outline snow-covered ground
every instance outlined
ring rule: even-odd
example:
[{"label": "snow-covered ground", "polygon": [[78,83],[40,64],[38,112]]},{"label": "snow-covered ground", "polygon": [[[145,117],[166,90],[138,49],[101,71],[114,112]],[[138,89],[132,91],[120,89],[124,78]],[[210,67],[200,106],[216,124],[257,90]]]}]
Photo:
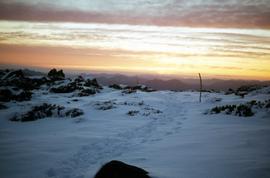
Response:
[{"label": "snow-covered ground", "polygon": [[[159,178],[265,178],[270,177],[270,110],[256,113],[253,117],[243,117],[221,114],[204,114],[207,110],[220,105],[241,103],[255,99],[263,101],[270,98],[270,87],[250,93],[244,99],[234,95],[225,95],[221,93],[203,93],[202,103],[198,102],[199,92],[183,92],[161,91],[148,93],[139,91],[129,94],[122,94],[120,90],[116,90],[105,87],[101,92],[92,96],[82,97],[70,97],[74,94],[56,94],[45,92],[41,90],[35,91],[31,101],[17,102],[9,102],[6,109],[0,110],[0,178],[92,178],[102,164],[114,159],[146,169],[152,177]],[[79,108],[84,111],[84,115],[76,118],[47,118],[29,122],[13,122],[8,120],[16,113],[29,110],[33,106],[43,103],[59,104],[66,107]],[[101,106],[109,106],[106,110],[99,110]],[[130,115],[126,114],[130,111]]]}]

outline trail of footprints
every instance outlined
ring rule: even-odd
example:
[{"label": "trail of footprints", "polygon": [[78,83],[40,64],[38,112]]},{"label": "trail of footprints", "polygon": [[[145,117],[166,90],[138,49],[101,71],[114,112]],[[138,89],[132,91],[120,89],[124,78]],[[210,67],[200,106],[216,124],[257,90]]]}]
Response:
[{"label": "trail of footprints", "polygon": [[[180,131],[182,122],[182,120],[186,119],[185,115],[186,111],[182,108],[172,104],[165,107],[167,108],[162,113],[157,116],[150,117],[148,122],[142,127],[136,128],[132,130],[120,133],[110,138],[100,139],[94,140],[96,141],[91,140],[91,143],[86,143],[85,146],[81,147],[80,150],[68,159],[64,161],[59,163],[60,167],[56,168],[51,168],[46,171],[47,177],[58,178],[83,178],[88,168],[92,165],[100,164],[104,163],[109,160],[119,157],[124,153],[126,153],[130,150],[139,149],[141,144],[147,143],[151,143],[160,141],[168,136],[172,135]],[[174,107],[175,109],[170,108]]]}]

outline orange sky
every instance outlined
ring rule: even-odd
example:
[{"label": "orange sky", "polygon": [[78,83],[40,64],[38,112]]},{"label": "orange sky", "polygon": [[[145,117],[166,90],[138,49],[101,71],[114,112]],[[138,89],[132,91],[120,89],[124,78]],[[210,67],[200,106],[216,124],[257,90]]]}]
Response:
[{"label": "orange sky", "polygon": [[123,0],[112,0],[106,1],[100,0],[86,1],[56,0],[50,3],[45,0],[39,0],[39,4],[34,0],[13,0],[5,2],[0,2],[0,63],[2,67],[10,65],[49,68],[55,67],[78,71],[92,71],[149,74],[158,74],[178,76],[196,77],[199,71],[209,78],[225,78],[270,80],[270,23],[269,19],[270,5],[266,0],[258,1],[240,0],[230,0],[226,1],[210,0],[201,1],[197,0],[186,1],[178,0],[150,0],[146,2],[138,0],[131,1]]},{"label": "orange sky", "polygon": [[270,80],[270,30],[224,29],[164,27],[148,26],[118,25],[94,24],[60,23],[13,22],[6,21],[0,22],[1,29],[0,32],[0,63],[49,68],[55,67],[72,69],[77,70],[86,70],[105,71],[161,74],[181,76],[195,76],[199,72],[211,78],[232,78]]}]

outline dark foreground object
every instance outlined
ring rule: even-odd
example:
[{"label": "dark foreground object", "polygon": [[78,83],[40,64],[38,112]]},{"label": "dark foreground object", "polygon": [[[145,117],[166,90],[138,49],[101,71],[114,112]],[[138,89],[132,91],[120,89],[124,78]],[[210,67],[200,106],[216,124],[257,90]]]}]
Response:
[{"label": "dark foreground object", "polygon": [[97,173],[94,178],[149,178],[151,177],[147,174],[149,173],[143,169],[130,165],[124,163],[120,161],[116,161],[114,160],[112,161],[111,161],[102,166],[102,167]]}]

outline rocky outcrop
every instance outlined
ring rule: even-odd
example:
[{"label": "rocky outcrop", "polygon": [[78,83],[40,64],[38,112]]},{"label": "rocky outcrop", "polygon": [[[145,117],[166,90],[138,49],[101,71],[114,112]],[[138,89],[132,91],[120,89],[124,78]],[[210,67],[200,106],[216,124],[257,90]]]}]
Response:
[{"label": "rocky outcrop", "polygon": [[94,89],[85,89],[81,90],[78,94],[79,97],[88,96],[96,94],[96,90]]},{"label": "rocky outcrop", "polygon": [[130,110],[132,111],[128,111],[127,114],[127,115],[132,116],[134,116],[138,114],[140,112],[137,110]]},{"label": "rocky outcrop", "polygon": [[78,76],[78,77],[74,79],[74,82],[79,83],[85,82],[85,80],[82,76]]},{"label": "rocky outcrop", "polygon": [[244,85],[246,86],[242,86],[235,90],[231,89],[232,88],[228,89],[229,90],[225,92],[225,95],[234,94],[243,98],[249,93],[253,91],[258,90],[262,88],[263,88],[263,86],[253,85]]},{"label": "rocky outcrop", "polygon": [[22,70],[9,71],[8,69],[6,76],[5,74],[2,78],[2,79],[6,80],[4,79],[20,78],[24,78],[24,74]]},{"label": "rocky outcrop", "polygon": [[14,94],[14,92],[8,89],[0,89],[0,101],[4,102],[8,102],[12,100],[19,101],[27,101],[31,100],[32,94],[33,93],[29,91],[25,91],[17,92],[19,94]]},{"label": "rocky outcrop", "polygon": [[55,69],[53,69],[49,71],[48,75],[47,75],[49,79],[53,81],[64,80],[65,79],[65,75],[63,71],[63,70],[56,71],[58,70]]},{"label": "rocky outcrop", "polygon": [[17,101],[30,101],[32,97],[32,92],[28,91],[24,91],[20,92],[18,95],[14,95],[13,99]]},{"label": "rocky outcrop", "polygon": [[5,109],[9,108],[5,105],[0,103],[0,110]]},{"label": "rocky outcrop", "polygon": [[94,178],[150,178],[147,171],[141,168],[131,165],[129,165],[123,162],[113,160],[102,166],[102,167],[96,174]]},{"label": "rocky outcrop", "polygon": [[23,70],[18,70],[14,71],[11,71],[7,72],[4,76],[3,75],[0,81],[0,86],[5,87],[10,86],[14,87],[18,89],[27,90],[32,90],[37,89],[43,84],[47,83],[48,81],[45,77],[39,78],[34,78],[34,79],[26,77],[22,71]]},{"label": "rocky outcrop", "polygon": [[116,103],[112,100],[107,100],[109,101],[97,102],[95,104],[95,108],[98,110],[108,110],[116,108]]},{"label": "rocky outcrop", "polygon": [[8,89],[1,89],[0,92],[0,101],[4,102],[8,102],[12,100],[13,99],[13,95],[11,91]]},{"label": "rocky outcrop", "polygon": [[[93,95],[99,92],[103,88],[98,83],[96,79],[89,79],[85,80],[82,76],[79,76],[73,80],[69,79],[65,79],[65,75],[62,69],[58,71],[55,69],[53,69],[48,72],[47,77],[35,77],[31,76],[31,78],[25,76],[24,72],[21,70],[9,71],[11,70],[1,70],[0,77],[1,75],[0,82],[0,101],[7,102],[12,100],[21,101],[26,101],[31,99],[32,92],[31,91],[36,89],[40,89],[42,85],[45,85],[44,89],[48,89],[50,92],[57,93],[70,93],[74,92],[74,96],[78,96],[80,97]],[[21,91],[20,93],[13,91]]]},{"label": "rocky outcrop", "polygon": [[118,90],[122,90],[123,89],[120,85],[116,84],[113,84],[108,87],[111,88]]},{"label": "rocky outcrop", "polygon": [[156,91],[146,86],[142,85],[138,85],[136,86],[127,86],[122,89],[124,89],[123,93],[128,94],[133,93],[137,91],[148,92],[152,92]]},{"label": "rocky outcrop", "polygon": [[81,109],[75,108],[68,110],[65,112],[66,117],[67,116],[73,117],[71,118],[77,117],[84,114],[84,113]]},{"label": "rocky outcrop", "polygon": [[89,87],[93,87],[97,89],[103,89],[101,85],[100,86],[95,78],[91,80],[89,79],[86,80],[84,86]]},{"label": "rocky outcrop", "polygon": [[51,88],[50,91],[54,93],[69,93],[73,92],[78,89],[78,90],[83,89],[82,87],[78,86],[76,82],[71,82],[65,85],[63,85],[56,87]]},{"label": "rocky outcrop", "polygon": [[69,93],[77,91],[77,93],[76,95],[80,97],[93,95],[99,92],[102,88],[98,83],[96,79],[91,80],[89,79],[85,80],[82,76],[79,76],[72,81],[67,84],[58,86],[59,87],[52,87],[50,90],[50,92],[57,93]]},{"label": "rocky outcrop", "polygon": [[128,94],[136,92],[137,90],[145,92],[152,92],[156,90],[153,89],[143,85],[129,86],[122,86],[117,84],[113,84],[108,87],[111,88],[118,90],[124,90],[123,93]]}]

